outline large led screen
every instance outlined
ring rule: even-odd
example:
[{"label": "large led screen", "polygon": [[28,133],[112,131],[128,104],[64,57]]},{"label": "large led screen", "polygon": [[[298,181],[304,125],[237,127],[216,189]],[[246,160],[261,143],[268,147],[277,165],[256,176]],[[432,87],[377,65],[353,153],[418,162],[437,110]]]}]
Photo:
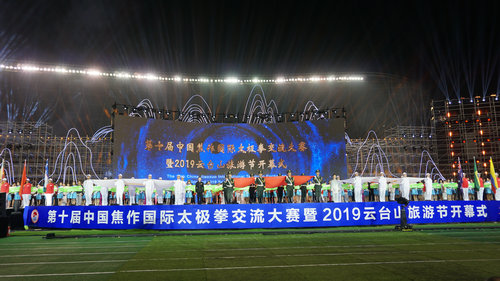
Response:
[{"label": "large led screen", "polygon": [[313,175],[318,168],[325,179],[330,179],[333,174],[346,178],[344,130],[344,119],[337,119],[269,124],[221,123],[203,124],[120,116],[115,116],[113,154],[115,172],[126,177],[146,178],[149,173],[155,178],[174,179],[178,174],[192,180],[201,175],[204,181],[219,182],[223,180],[225,174],[230,170],[235,177],[246,177],[261,171],[267,176],[285,175],[287,170],[291,170],[294,175]]}]

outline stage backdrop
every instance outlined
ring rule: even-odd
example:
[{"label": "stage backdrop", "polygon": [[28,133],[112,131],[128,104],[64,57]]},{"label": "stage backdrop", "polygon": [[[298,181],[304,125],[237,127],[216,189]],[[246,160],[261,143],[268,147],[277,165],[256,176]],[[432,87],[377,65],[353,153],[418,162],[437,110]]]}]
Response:
[{"label": "stage backdrop", "polygon": [[262,170],[265,175],[275,176],[280,173],[284,175],[289,168],[295,176],[301,173],[312,176],[317,168],[327,180],[334,174],[346,177],[344,129],[344,120],[340,119],[253,125],[241,123],[225,123],[201,124],[120,116],[116,116],[114,126],[114,166],[117,174],[121,173],[125,177],[145,178],[150,173],[154,178],[173,179],[177,174],[186,175],[186,179],[194,179],[201,174],[204,181],[219,182],[223,180],[225,174],[230,170],[234,176],[244,177]]}]

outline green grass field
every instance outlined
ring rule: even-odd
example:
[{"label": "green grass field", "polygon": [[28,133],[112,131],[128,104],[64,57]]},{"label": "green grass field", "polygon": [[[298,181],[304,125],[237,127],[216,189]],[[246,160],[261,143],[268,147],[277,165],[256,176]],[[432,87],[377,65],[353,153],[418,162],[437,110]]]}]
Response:
[{"label": "green grass field", "polygon": [[[13,233],[11,237],[0,239],[0,280],[219,280],[459,280],[485,280],[490,276],[500,275],[500,228],[488,229],[475,229],[473,223],[470,229],[429,229],[436,226],[419,226],[420,231],[404,232],[319,233],[315,234],[241,234],[240,230],[227,235],[214,231],[207,235],[152,236],[147,234],[161,234],[166,232],[132,231],[21,231]],[[95,235],[121,234],[121,237],[43,239],[46,232],[55,232],[57,236],[90,234]],[[126,236],[133,234],[146,234],[138,237]],[[489,227],[497,224],[482,224]],[[179,234],[194,232],[175,232]]]}]

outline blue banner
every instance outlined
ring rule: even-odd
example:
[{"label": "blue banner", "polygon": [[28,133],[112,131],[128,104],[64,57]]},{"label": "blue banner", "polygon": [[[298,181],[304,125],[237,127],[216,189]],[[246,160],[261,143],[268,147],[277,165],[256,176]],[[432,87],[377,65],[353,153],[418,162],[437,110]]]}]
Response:
[{"label": "blue banner", "polygon": [[[381,225],[400,224],[401,206],[394,202],[369,202],[367,203],[315,203],[291,204],[191,205],[174,206],[170,205],[142,206],[63,206],[49,207],[41,206],[24,208],[24,222],[30,227],[54,228],[93,229],[171,229],[175,230],[186,229],[234,229],[257,228],[289,228]],[[455,223],[500,221],[500,201],[422,201],[411,203],[406,210],[409,223]]]}]

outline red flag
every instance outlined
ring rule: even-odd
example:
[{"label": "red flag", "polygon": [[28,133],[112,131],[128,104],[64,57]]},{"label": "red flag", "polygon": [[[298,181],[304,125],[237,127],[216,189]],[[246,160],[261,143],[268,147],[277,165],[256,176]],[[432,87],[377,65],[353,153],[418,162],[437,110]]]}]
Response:
[{"label": "red flag", "polygon": [[249,186],[255,182],[255,178],[251,177],[249,178],[234,178],[235,183],[235,187],[237,188],[241,188]]},{"label": "red flag", "polygon": [[303,184],[307,182],[314,177],[312,176],[293,176],[294,178],[294,182],[296,186],[302,185]]},{"label": "red flag", "polygon": [[274,188],[285,185],[285,176],[278,176],[274,177],[265,177],[266,188]]},{"label": "red flag", "polygon": [[[24,165],[21,181],[21,189],[23,188],[26,182],[27,177],[26,176],[26,161],[25,159]],[[20,193],[21,195],[21,192]]]}]

